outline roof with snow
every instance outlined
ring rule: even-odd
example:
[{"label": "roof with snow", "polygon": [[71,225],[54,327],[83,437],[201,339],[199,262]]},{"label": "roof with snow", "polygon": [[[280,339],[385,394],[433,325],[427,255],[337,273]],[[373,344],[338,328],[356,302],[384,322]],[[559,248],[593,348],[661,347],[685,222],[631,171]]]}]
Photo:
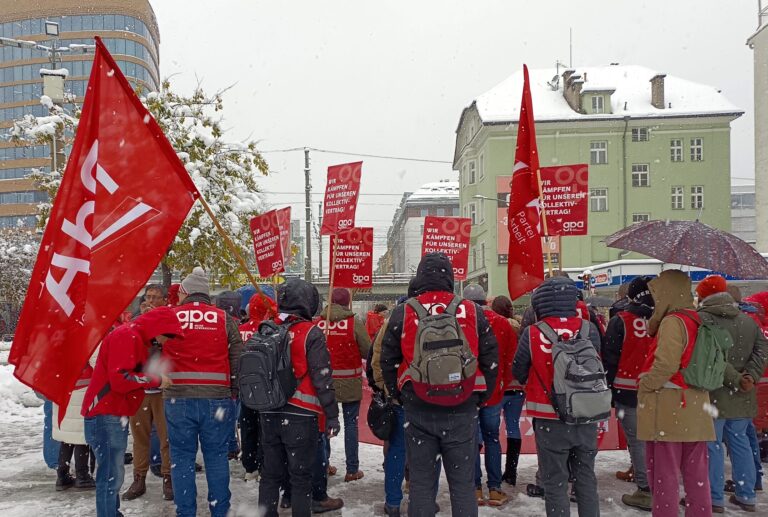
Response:
[{"label": "roof with snow", "polygon": [[[651,79],[660,73],[646,67],[630,65],[611,65],[594,67],[577,67],[574,72],[584,79],[582,92],[615,91],[611,96],[611,114],[581,114],[571,108],[563,95],[564,78],[560,77],[557,92],[548,83],[557,73],[557,69],[529,69],[535,121],[590,120],[620,118],[628,115],[634,117],[662,117],[739,115],[744,112],[731,103],[714,87],[690,81],[671,75],[666,76],[664,84],[665,93],[664,97],[665,109],[658,109],[651,105]],[[520,70],[487,92],[479,96],[475,102],[479,115],[484,123],[514,122],[518,120],[524,73]]]},{"label": "roof with snow", "polygon": [[459,197],[459,183],[456,181],[439,181],[441,182],[428,183],[423,185],[408,198],[408,202],[415,202],[437,200],[447,201],[454,200],[458,201]]}]

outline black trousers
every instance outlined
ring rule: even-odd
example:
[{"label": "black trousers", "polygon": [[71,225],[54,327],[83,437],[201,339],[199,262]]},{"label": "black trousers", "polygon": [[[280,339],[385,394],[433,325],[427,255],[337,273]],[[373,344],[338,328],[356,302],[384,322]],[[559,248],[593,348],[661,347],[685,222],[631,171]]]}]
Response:
[{"label": "black trousers", "polygon": [[242,454],[241,461],[245,471],[249,473],[261,471],[263,463],[263,454],[260,437],[260,433],[259,412],[242,405],[240,415],[241,446]]},{"label": "black trousers", "polygon": [[312,490],[312,475],[319,435],[318,421],[316,416],[303,416],[286,413],[260,413],[262,445],[264,460],[259,490],[259,507],[266,517],[278,517],[279,490],[284,481],[286,470],[290,478],[292,515],[298,517],[307,517],[311,516]]},{"label": "black trousers", "polygon": [[76,474],[83,477],[89,473],[89,449],[88,445],[77,445],[61,443],[58,462],[58,471],[60,475],[67,474],[70,470],[70,465],[74,454],[75,470]]}]

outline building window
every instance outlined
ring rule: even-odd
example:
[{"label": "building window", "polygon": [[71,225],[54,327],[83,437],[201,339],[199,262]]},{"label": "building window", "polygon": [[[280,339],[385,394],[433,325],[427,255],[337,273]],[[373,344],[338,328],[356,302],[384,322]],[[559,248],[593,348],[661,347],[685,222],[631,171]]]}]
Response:
[{"label": "building window", "polygon": [[421,217],[425,217],[429,215],[429,209],[425,208],[421,208],[419,212],[419,216]]},{"label": "building window", "polygon": [[590,190],[590,207],[592,212],[608,212],[608,188],[594,188]]},{"label": "building window", "polygon": [[680,186],[672,186],[671,189],[671,208],[674,210],[680,210],[684,209],[684,187]]},{"label": "building window", "polygon": [[476,167],[476,163],[473,159],[468,162],[468,184],[475,184],[477,180],[476,173],[477,175]]},{"label": "building window", "polygon": [[672,139],[670,142],[670,157],[672,162],[683,162],[683,145],[681,139]]},{"label": "building window", "polygon": [[690,141],[690,157],[691,161],[703,161],[703,138],[692,138]]},{"label": "building window", "polygon": [[445,216],[446,214],[446,209],[444,208],[437,208],[436,211],[436,215],[439,216]]},{"label": "building window", "polygon": [[[731,209],[755,209],[755,193],[753,192],[751,193],[743,193],[731,194]],[[0,174],[2,174],[1,170]]]},{"label": "building window", "polygon": [[632,164],[632,187],[650,187],[650,179],[649,168],[648,164]]},{"label": "building window", "polygon": [[477,207],[476,203],[472,202],[467,205],[468,210],[468,214],[467,215],[471,221],[471,224],[474,225],[478,224],[478,216]]},{"label": "building window", "polygon": [[700,185],[695,185],[691,187],[691,209],[704,209],[704,187]]},{"label": "building window", "polygon": [[483,179],[485,175],[484,166],[484,155],[480,154],[478,161],[479,161],[478,167],[479,171],[479,179],[481,180]]},{"label": "building window", "polygon": [[607,141],[598,141],[590,143],[590,164],[595,165],[608,163],[607,152]]},{"label": "building window", "polygon": [[596,114],[600,114],[604,113],[604,100],[602,96],[592,96],[592,113]]},{"label": "building window", "polygon": [[632,222],[635,223],[642,222],[646,222],[650,220],[650,214],[646,213],[634,213],[632,216]]},{"label": "building window", "polygon": [[633,128],[631,133],[632,137],[632,142],[644,142],[649,140],[648,128]]}]

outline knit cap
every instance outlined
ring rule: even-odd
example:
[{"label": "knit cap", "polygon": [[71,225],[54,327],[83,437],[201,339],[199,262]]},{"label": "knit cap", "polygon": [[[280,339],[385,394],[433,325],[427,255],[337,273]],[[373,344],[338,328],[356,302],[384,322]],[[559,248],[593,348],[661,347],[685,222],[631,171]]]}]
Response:
[{"label": "knit cap", "polygon": [[727,282],[722,276],[716,275],[710,275],[703,279],[696,288],[696,292],[700,300],[702,300],[714,294],[728,291],[727,290]]},{"label": "knit cap", "polygon": [[351,300],[351,296],[349,290],[342,288],[335,288],[332,293],[331,303],[340,305],[344,307],[349,307]]},{"label": "knit cap", "polygon": [[181,285],[181,290],[187,294],[200,293],[208,295],[209,293],[209,280],[208,275],[202,267],[198,266],[193,269],[192,273],[182,280]]}]

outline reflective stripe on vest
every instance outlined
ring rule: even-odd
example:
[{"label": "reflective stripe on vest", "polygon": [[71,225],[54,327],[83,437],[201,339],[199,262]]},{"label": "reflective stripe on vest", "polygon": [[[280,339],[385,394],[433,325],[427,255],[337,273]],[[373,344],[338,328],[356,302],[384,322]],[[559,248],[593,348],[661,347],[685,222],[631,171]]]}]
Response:
[{"label": "reflective stripe on vest", "polygon": [[475,377],[475,382],[474,391],[478,391],[483,392],[487,391],[487,383],[483,374],[478,371]]},{"label": "reflective stripe on vest", "polygon": [[558,417],[552,405],[551,404],[534,402],[526,400],[526,408],[528,416],[536,417],[551,418],[556,419]]},{"label": "reflective stripe on vest", "polygon": [[332,375],[334,379],[352,378],[356,378],[362,375],[363,369],[361,368],[357,368],[353,369],[345,369],[333,370]]},{"label": "reflective stripe on vest", "polygon": [[[191,384],[205,384],[216,383],[220,381],[228,384],[229,380],[227,375],[223,373],[209,372],[173,372],[168,374],[169,378],[178,383]],[[196,381],[205,381],[203,382],[194,382]]]},{"label": "reflective stripe on vest", "polygon": [[638,387],[638,380],[636,379],[615,377],[613,383],[613,387],[618,389],[633,390],[637,391]]},{"label": "reflective stripe on vest", "polygon": [[303,393],[296,391],[290,400],[297,400],[315,406],[320,406],[321,404],[319,398],[313,395]]},{"label": "reflective stripe on vest", "polygon": [[86,387],[89,385],[90,381],[89,377],[88,379],[80,379],[76,382],[75,387],[75,388],[79,388]]},{"label": "reflective stripe on vest", "polygon": [[757,384],[768,384],[768,376],[763,376],[758,380]]},{"label": "reflective stripe on vest", "polygon": [[504,386],[505,390],[508,389],[522,390],[524,387],[517,379],[513,378],[509,385]]},{"label": "reflective stripe on vest", "polygon": [[684,389],[683,387],[676,384],[670,381],[667,381],[663,386],[663,388],[668,389],[673,389],[680,390]]}]

